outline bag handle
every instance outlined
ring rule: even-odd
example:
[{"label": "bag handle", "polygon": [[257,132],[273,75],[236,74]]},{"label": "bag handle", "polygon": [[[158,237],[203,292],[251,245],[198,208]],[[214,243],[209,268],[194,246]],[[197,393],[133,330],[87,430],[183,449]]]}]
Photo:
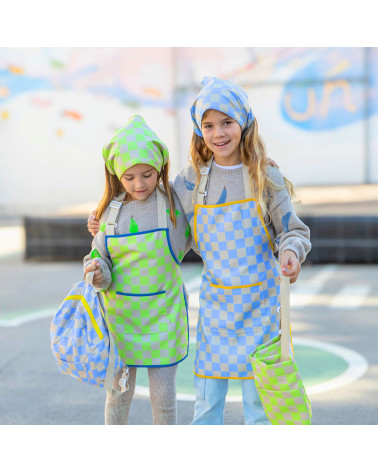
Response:
[{"label": "bag handle", "polygon": [[281,310],[281,361],[283,362],[289,360],[290,342],[290,277],[280,274],[280,288]]}]

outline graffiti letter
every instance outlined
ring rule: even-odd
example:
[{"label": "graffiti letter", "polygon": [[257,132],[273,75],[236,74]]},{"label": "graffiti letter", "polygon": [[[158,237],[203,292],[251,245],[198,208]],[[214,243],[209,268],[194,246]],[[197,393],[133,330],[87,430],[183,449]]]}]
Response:
[{"label": "graffiti letter", "polygon": [[308,104],[306,112],[301,113],[293,110],[291,105],[292,101],[292,95],[288,93],[285,95],[284,100],[285,107],[288,114],[294,121],[302,122],[307,120],[314,115],[316,104],[316,97],[314,89],[308,89],[307,94],[308,92]]},{"label": "graffiti letter", "polygon": [[331,93],[336,89],[340,87],[343,91],[344,105],[345,109],[350,112],[356,112],[356,108],[352,101],[351,90],[350,84],[344,80],[340,79],[333,82],[326,82],[324,87],[324,91],[323,98],[320,105],[319,110],[320,116],[326,116],[328,112],[329,108],[329,101]]}]

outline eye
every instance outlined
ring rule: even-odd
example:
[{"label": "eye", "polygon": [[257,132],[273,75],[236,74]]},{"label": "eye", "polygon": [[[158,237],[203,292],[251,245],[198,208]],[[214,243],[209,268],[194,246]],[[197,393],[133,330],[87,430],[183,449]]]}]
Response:
[{"label": "eye", "polygon": [[212,125],[208,124],[207,124],[202,127],[205,129],[210,129]]},{"label": "eye", "polygon": [[144,175],[144,178],[150,178],[153,174],[152,173],[148,175]]}]

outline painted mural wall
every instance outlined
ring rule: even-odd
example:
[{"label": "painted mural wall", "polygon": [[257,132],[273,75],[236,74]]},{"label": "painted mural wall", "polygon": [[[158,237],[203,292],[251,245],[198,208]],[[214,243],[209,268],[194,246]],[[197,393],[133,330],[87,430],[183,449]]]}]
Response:
[{"label": "painted mural wall", "polygon": [[172,178],[187,159],[192,130],[189,107],[204,75],[214,75],[235,81],[246,88],[269,155],[278,162],[283,173],[296,185],[314,185],[378,183],[377,95],[378,48],[1,48],[0,56],[0,214],[51,214],[67,207],[98,201],[102,196],[104,176],[101,150],[116,128],[124,124],[135,113],[141,114],[167,145],[171,152]]}]

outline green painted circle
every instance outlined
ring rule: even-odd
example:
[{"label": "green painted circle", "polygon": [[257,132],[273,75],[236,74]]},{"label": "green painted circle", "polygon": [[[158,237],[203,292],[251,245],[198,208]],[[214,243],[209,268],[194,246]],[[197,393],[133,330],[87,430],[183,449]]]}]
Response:
[{"label": "green painted circle", "polygon": [[[319,383],[328,381],[341,374],[348,368],[348,363],[340,356],[318,348],[302,345],[294,345],[295,358],[305,387],[309,387]],[[195,354],[195,343],[191,343],[189,347],[189,356],[182,362],[178,366],[176,381],[178,394],[189,394],[194,395],[193,379],[194,375],[193,370]],[[137,385],[144,387],[148,387],[148,374],[146,368],[139,368],[137,374]],[[241,385],[239,381],[229,381],[228,396],[241,396]]]}]

